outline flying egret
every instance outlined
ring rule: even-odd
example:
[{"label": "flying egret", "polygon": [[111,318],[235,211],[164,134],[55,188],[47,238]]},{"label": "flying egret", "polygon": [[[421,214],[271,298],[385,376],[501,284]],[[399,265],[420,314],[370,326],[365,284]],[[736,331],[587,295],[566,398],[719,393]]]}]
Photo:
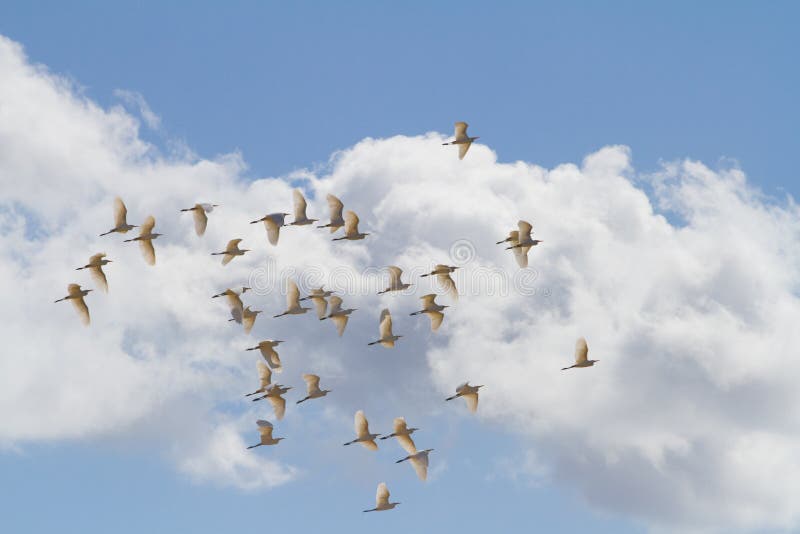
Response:
[{"label": "flying egret", "polygon": [[390,279],[389,286],[382,291],[377,292],[380,295],[388,292],[404,290],[412,286],[410,284],[401,282],[402,271],[399,267],[395,266],[389,266],[388,268]]},{"label": "flying egret", "polygon": [[211,253],[211,255],[223,255],[222,265],[226,265],[232,261],[236,256],[242,256],[251,249],[239,249],[238,244],[243,240],[238,238],[229,241],[227,245],[225,250],[221,252]]},{"label": "flying egret", "polygon": [[128,242],[139,241],[140,249],[145,260],[148,265],[155,265],[156,261],[155,252],[152,241],[163,234],[151,232],[155,225],[155,218],[151,215],[146,218],[140,229],[140,235],[135,238],[124,240],[124,242]]},{"label": "flying egret", "polygon": [[319,388],[320,377],[318,375],[310,374],[303,374],[302,377],[307,386],[307,396],[304,398],[295,402],[298,404],[311,399],[321,398],[327,395],[332,390],[324,390]]},{"label": "flying egret", "polygon": [[208,219],[206,214],[212,212],[215,207],[219,206],[215,204],[205,203],[198,203],[191,208],[181,209],[180,212],[193,212],[194,223],[196,234],[202,237],[206,230]]},{"label": "flying egret", "polygon": [[273,429],[273,425],[269,421],[263,420],[258,420],[257,423],[259,429],[261,440],[258,444],[246,447],[249,449],[264,445],[275,445],[285,438],[282,437],[278,438],[273,438],[272,435]]},{"label": "flying egret", "polygon": [[435,302],[436,294],[428,294],[420,297],[423,302],[423,309],[412,313],[409,315],[413,316],[421,314],[427,314],[431,323],[431,330],[435,332],[440,326],[444,318],[443,310],[450,306],[444,305],[440,305]]},{"label": "flying egret", "polygon": [[475,413],[478,406],[478,390],[484,385],[470,386],[467,381],[456,388],[456,394],[444,400],[449,401],[460,397],[464,398],[470,412]]},{"label": "flying egret", "polygon": [[419,479],[423,481],[427,480],[427,471],[429,463],[429,453],[435,450],[433,449],[428,449],[413,453],[400,460],[396,461],[397,464],[406,461],[410,461],[410,463],[413,467]]},{"label": "flying egret", "polygon": [[287,309],[283,312],[274,316],[276,318],[286,315],[305,314],[310,308],[302,307],[300,303],[300,295],[299,290],[296,284],[293,280],[289,279],[287,282],[287,296],[286,294]]},{"label": "flying egret", "polygon": [[443,145],[459,145],[459,152],[458,156],[460,160],[463,160],[473,141],[477,140],[480,137],[469,137],[467,133],[468,124],[465,122],[456,122],[455,124],[454,141],[443,143]]},{"label": "flying egret", "polygon": [[259,222],[263,222],[266,229],[269,243],[277,246],[279,238],[280,228],[287,225],[285,223],[285,217],[289,215],[288,213],[273,213],[267,215],[260,219],[251,222],[250,224],[255,224]]},{"label": "flying egret", "polygon": [[575,368],[591,367],[600,360],[588,360],[588,345],[585,338],[581,337],[576,341],[575,354],[575,364],[561,369],[564,370]]},{"label": "flying egret", "polygon": [[380,344],[387,348],[393,348],[396,340],[400,339],[403,335],[393,335],[392,330],[392,320],[389,308],[382,310],[379,323],[379,333],[381,337],[377,340],[367,344],[370,345]]},{"label": "flying egret", "polygon": [[68,295],[55,301],[56,303],[66,300],[70,300],[75,310],[78,314],[82,323],[86,326],[88,326],[90,322],[90,316],[88,307],[84,301],[84,297],[87,296],[91,289],[82,289],[79,284],[72,283],[68,285]]},{"label": "flying egret", "polygon": [[285,414],[286,402],[282,395],[292,388],[291,386],[285,387],[278,384],[273,384],[267,388],[265,395],[252,399],[254,401],[265,399],[271,403],[276,419],[282,420]]},{"label": "flying egret", "polygon": [[270,369],[265,363],[261,361],[257,361],[257,367],[260,383],[259,389],[251,393],[246,394],[245,396],[250,396],[255,395],[259,393],[265,393],[271,382],[272,371]]},{"label": "flying egret", "polygon": [[421,275],[421,277],[436,276],[437,282],[445,292],[455,300],[458,300],[458,292],[454,282],[450,274],[460,267],[450,266],[442,264],[437,264],[434,269],[434,270],[429,273]]},{"label": "flying egret", "polygon": [[532,239],[531,234],[533,227],[529,222],[522,220],[518,220],[518,236],[517,243],[506,248],[511,249],[526,247],[529,248],[537,245],[544,241],[536,239]]},{"label": "flying egret", "polygon": [[106,276],[101,267],[113,261],[111,260],[105,259],[106,253],[98,253],[90,257],[88,264],[82,267],[76,268],[76,270],[80,270],[89,269],[91,275],[96,285],[102,290],[107,293],[108,291],[108,285]]},{"label": "flying egret", "polygon": [[114,200],[114,228],[113,228],[99,236],[104,236],[113,233],[126,233],[130,230],[138,226],[128,224],[126,219],[127,213],[127,209],[124,203],[120,197],[116,197]]},{"label": "flying egret", "polygon": [[321,287],[316,289],[313,289],[309,295],[298,300],[301,301],[310,300],[314,305],[317,315],[320,320],[326,318],[328,303],[325,299],[334,293],[331,291],[326,291]]},{"label": "flying egret", "polygon": [[330,212],[330,223],[323,225],[317,227],[320,228],[330,228],[330,233],[333,233],[346,224],[342,216],[343,204],[337,197],[331,194],[327,194],[327,200]]},{"label": "flying egret", "polygon": [[242,323],[242,316],[244,307],[240,295],[251,289],[248,287],[242,287],[241,291],[237,292],[229,288],[222,292],[212,296],[212,298],[217,298],[225,296],[233,317],[233,320],[240,324]]},{"label": "flying egret", "polygon": [[395,437],[402,448],[409,454],[413,454],[417,452],[417,450],[412,438],[411,439],[411,434],[418,430],[417,428],[408,428],[405,419],[402,417],[398,417],[394,419],[393,426],[393,431],[391,434],[378,438],[384,440]]},{"label": "flying egret", "polygon": [[372,434],[369,432],[368,423],[363,411],[360,410],[355,413],[354,420],[355,433],[357,437],[353,440],[343,444],[346,446],[355,443],[359,443],[366,448],[373,451],[379,449],[374,439],[381,435],[379,434]]},{"label": "flying egret", "polygon": [[259,350],[262,356],[272,370],[278,373],[282,372],[282,364],[279,356],[275,348],[285,341],[279,340],[264,340],[259,342],[256,346],[245,349],[249,351],[255,350]]},{"label": "flying egret", "polygon": [[349,315],[357,309],[342,309],[342,299],[337,296],[332,296],[330,299],[330,313],[325,317],[321,317],[320,320],[329,319],[336,325],[338,334],[341,338],[345,329],[349,319]]},{"label": "flying egret", "polygon": [[331,239],[334,241],[341,240],[359,240],[364,239],[369,233],[360,233],[358,229],[359,219],[355,212],[348,210],[344,216],[344,235],[345,236]]},{"label": "flying egret", "polygon": [[365,512],[384,511],[393,509],[393,508],[402,503],[398,502],[389,502],[390,494],[385,482],[381,482],[377,487],[376,500],[376,504],[375,508],[362,511]]},{"label": "flying egret", "polygon": [[519,230],[513,230],[509,232],[509,236],[505,239],[496,243],[497,244],[509,243],[511,249],[520,268],[524,268],[528,267],[528,252],[531,248],[530,246],[516,247],[519,243]]},{"label": "flying egret", "polygon": [[269,398],[270,396],[274,397],[283,395],[293,388],[290,386],[284,386],[280,384],[272,384],[265,389],[264,395],[257,397],[251,400],[254,402]]},{"label": "flying egret", "polygon": [[289,225],[309,225],[319,220],[317,219],[309,219],[306,214],[307,204],[306,200],[300,190],[295,189],[293,192],[294,208],[294,219]]}]

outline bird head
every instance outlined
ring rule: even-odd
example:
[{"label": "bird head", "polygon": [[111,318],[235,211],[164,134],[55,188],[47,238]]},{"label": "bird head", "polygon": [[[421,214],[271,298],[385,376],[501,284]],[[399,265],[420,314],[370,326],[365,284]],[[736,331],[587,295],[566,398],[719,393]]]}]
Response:
[{"label": "bird head", "polygon": [[252,289],[249,287],[243,286],[242,289],[241,293],[243,294],[247,291]]}]

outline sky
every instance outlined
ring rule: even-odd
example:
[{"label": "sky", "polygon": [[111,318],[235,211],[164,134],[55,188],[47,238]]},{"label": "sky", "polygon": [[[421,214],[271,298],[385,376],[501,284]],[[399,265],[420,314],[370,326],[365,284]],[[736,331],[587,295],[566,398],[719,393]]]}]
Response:
[{"label": "sky", "polygon": [[[257,528],[406,531],[532,528],[546,532],[797,532],[800,432],[799,363],[785,359],[797,342],[800,218],[793,155],[798,149],[796,5],[787,2],[565,3],[350,3],[346,7],[320,3],[109,3],[4,2],[0,9],[0,286],[9,305],[0,317],[7,349],[0,361],[0,530],[11,532],[241,531]],[[328,234],[311,228],[284,228],[278,248],[267,244],[262,227],[246,223],[271,211],[289,211],[296,186],[309,197],[309,215],[326,218],[325,194],[334,193],[358,213],[369,238],[357,243],[331,243]],[[272,319],[283,307],[282,285],[291,276],[306,290],[321,283],[338,288],[356,311],[343,337],[311,316]],[[377,453],[340,445],[351,438],[355,410],[365,409],[374,432],[386,432],[398,414],[420,429],[416,445],[433,449],[429,481],[418,481],[397,444],[385,440]],[[266,337],[284,339],[281,382],[294,386],[284,421],[241,397],[256,385],[255,356],[243,349]],[[461,293],[437,334],[410,313],[434,286],[417,275],[434,264],[456,262]],[[96,237],[110,227],[112,198],[123,196],[134,225],[152,212],[165,236],[156,241],[158,264],[149,268],[118,236]],[[109,294],[90,293],[91,327],[83,329],[69,305],[52,305],[71,281],[92,285],[73,269],[99,250],[109,252]],[[226,322],[227,310],[210,295],[246,283],[257,286],[247,303],[264,310],[250,336]],[[531,252],[531,267],[522,271],[495,243],[520,219],[531,220],[544,243]],[[486,385],[477,416],[442,399],[466,379]],[[385,306],[395,315],[395,332],[406,335],[394,350],[368,347]],[[389,264],[401,265],[414,286],[407,294],[376,297]],[[480,138],[462,162],[444,143],[460,119]],[[218,202],[202,239],[178,210],[199,201]],[[586,336],[597,367],[561,374],[578,336]],[[330,397],[296,406],[304,372],[318,372]],[[386,481],[401,507],[385,514],[365,514],[378,482]],[[209,255],[235,236],[254,251],[224,267]],[[244,451],[257,437],[255,419],[273,419],[281,445]]]}]

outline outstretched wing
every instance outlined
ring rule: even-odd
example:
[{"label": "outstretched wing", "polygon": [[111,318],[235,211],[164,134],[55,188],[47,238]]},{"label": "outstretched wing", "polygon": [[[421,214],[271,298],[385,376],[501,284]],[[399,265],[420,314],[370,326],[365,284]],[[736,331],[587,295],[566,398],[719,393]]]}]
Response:
[{"label": "outstretched wing", "polygon": [[359,410],[355,413],[354,420],[354,427],[356,435],[360,437],[364,436],[369,434],[368,422],[363,411]]},{"label": "outstretched wing", "polygon": [[319,388],[320,377],[318,375],[310,374],[303,374],[302,377],[305,382],[306,382],[308,395],[318,390]]},{"label": "outstretched wing", "polygon": [[263,441],[271,441],[272,439],[273,425],[269,422],[265,420],[258,420],[257,423],[262,440]]},{"label": "outstretched wing", "polygon": [[84,326],[88,326],[90,323],[90,316],[88,308],[83,298],[84,297],[79,297],[70,299],[75,310],[78,314],[81,321]]},{"label": "outstretched wing", "polygon": [[348,209],[344,216],[345,226],[345,233],[348,235],[355,234],[359,233],[358,229],[358,225],[360,221],[356,213]]},{"label": "outstretched wing", "polygon": [[377,487],[376,498],[376,508],[380,508],[383,506],[387,506],[389,502],[390,493],[385,483],[381,482]]},{"label": "outstretched wing", "polygon": [[286,400],[279,396],[269,396],[265,398],[267,398],[272,405],[274,412],[275,416],[278,420],[282,420],[285,414]]},{"label": "outstretched wing", "polygon": [[467,153],[472,143],[471,141],[467,141],[463,143],[458,145],[459,149],[459,155],[458,153],[459,160],[463,160],[463,159]]},{"label": "outstretched wing", "polygon": [[458,297],[458,292],[455,283],[449,273],[442,274],[438,274],[437,279],[441,285],[442,289],[446,293],[452,298],[457,301]]},{"label": "outstretched wing", "polygon": [[576,364],[586,363],[588,358],[588,345],[585,338],[581,337],[576,341],[575,354],[575,358]]},{"label": "outstretched wing", "polygon": [[193,210],[193,215],[196,234],[201,237],[205,233],[208,219],[206,215],[206,211],[202,205],[196,204]]},{"label": "outstretched wing", "polygon": [[116,197],[114,200],[114,213],[115,227],[119,227],[127,225],[126,219],[127,215],[127,209],[124,203],[120,197]]},{"label": "outstretched wing", "polygon": [[149,265],[155,265],[156,261],[155,250],[151,239],[145,239],[139,241],[140,249],[145,261]]},{"label": "outstretched wing", "polygon": [[326,300],[322,297],[311,297],[310,301],[311,300],[315,307],[318,318],[323,319],[326,315],[327,307],[328,305]]},{"label": "outstretched wing", "polygon": [[307,204],[306,200],[303,195],[299,190],[295,189],[293,192],[294,210],[294,217],[295,221],[301,221],[306,219],[306,212]]},{"label": "outstretched wing", "polygon": [[379,330],[381,339],[388,338],[393,336],[392,329],[392,319],[388,308],[381,311]]},{"label": "outstretched wing", "polygon": [[293,280],[289,279],[287,282],[287,294],[286,298],[287,304],[287,309],[300,308],[299,300],[300,296],[299,288]]},{"label": "outstretched wing", "polygon": [[429,461],[428,454],[420,454],[410,458],[410,462],[415,470],[417,475],[420,480],[425,481],[427,478],[427,472]]},{"label": "outstretched wing", "polygon": [[260,388],[263,389],[267,388],[270,385],[271,381],[272,372],[269,368],[265,363],[261,361],[257,361],[257,368],[259,376],[260,384]]},{"label": "outstretched wing", "polygon": [[89,268],[90,273],[96,285],[103,291],[107,293],[108,291],[108,285],[106,276],[102,269],[101,265],[97,265]]},{"label": "outstretched wing", "polygon": [[468,408],[470,412],[475,413],[478,407],[478,396],[477,392],[475,393],[470,393],[462,395],[462,396],[466,402]]},{"label": "outstretched wing", "polygon": [[349,315],[338,315],[331,317],[331,319],[337,328],[338,335],[341,337],[344,332],[349,319]]},{"label": "outstretched wing", "polygon": [[330,297],[329,301],[330,309],[331,314],[335,313],[341,310],[342,303],[342,299],[336,295]]},{"label": "outstretched wing", "polygon": [[430,309],[435,304],[435,300],[436,294],[428,294],[421,297],[420,298],[423,302],[423,309]]},{"label": "outstretched wing", "polygon": [[399,267],[395,266],[389,266],[387,269],[389,273],[390,280],[389,287],[397,287],[402,283],[401,280],[402,271]]},{"label": "outstretched wing", "polygon": [[518,238],[519,242],[524,242],[531,239],[531,233],[533,230],[532,226],[529,222],[522,220],[518,220],[518,227],[519,231]]},{"label": "outstretched wing", "polygon": [[454,130],[454,136],[456,141],[462,141],[468,139],[467,131],[468,125],[466,122],[461,121],[454,124],[455,129]]},{"label": "outstretched wing", "polygon": [[277,245],[278,243],[280,228],[276,221],[275,221],[270,218],[266,218],[268,219],[264,219],[264,223],[266,230],[269,243],[273,245]]},{"label": "outstretched wing", "polygon": [[437,311],[430,311],[426,313],[430,319],[431,325],[431,330],[435,332],[440,327],[442,323],[444,318],[444,313]]},{"label": "outstretched wing", "polygon": [[329,193],[326,198],[329,206],[330,212],[331,223],[336,223],[342,220],[343,204],[340,199],[335,196]]},{"label": "outstretched wing", "polygon": [[155,225],[155,218],[150,214],[145,220],[141,226],[140,231],[140,235],[147,235],[151,233]]}]

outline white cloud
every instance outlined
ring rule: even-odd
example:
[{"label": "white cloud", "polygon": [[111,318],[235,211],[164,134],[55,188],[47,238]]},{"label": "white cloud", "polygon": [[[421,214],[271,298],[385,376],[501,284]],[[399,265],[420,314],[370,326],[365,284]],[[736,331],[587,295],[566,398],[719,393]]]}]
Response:
[{"label": "white cloud", "polygon": [[144,97],[141,93],[134,91],[122,89],[115,89],[114,95],[128,105],[134,107],[150,129],[157,130],[161,128],[161,118],[152,110]]},{"label": "white cloud", "polygon": [[[365,140],[333,157],[328,168],[277,179],[245,180],[245,164],[236,153],[213,160],[162,157],[138,136],[137,121],[120,109],[103,110],[41,67],[31,66],[15,43],[2,39],[0,53],[0,290],[9,304],[0,310],[7,356],[0,360],[0,443],[17,446],[28,441],[133,437],[176,460],[178,467],[197,479],[248,488],[270,487],[291,480],[297,473],[276,446],[275,459],[242,451],[261,407],[229,408],[253,383],[253,357],[241,350],[262,336],[286,338],[284,381],[300,386],[299,372],[318,369],[334,390],[321,421],[289,411],[279,430],[325,433],[328,428],[349,428],[352,411],[370,401],[370,412],[388,422],[398,406],[447,418],[464,412],[437,403],[463,379],[485,384],[478,417],[498,422],[527,439],[531,473],[574,489],[592,506],[637,518],[653,528],[797,528],[800,466],[791,453],[800,446],[797,379],[800,367],[791,350],[798,345],[798,209],[792,201],[776,202],[750,187],[740,169],[712,170],[695,161],[671,163],[652,176],[635,175],[627,147],[609,146],[587,156],[580,166],[568,164],[549,170],[525,162],[499,163],[487,146],[475,145],[463,162],[441,145],[442,134]],[[344,300],[358,309],[343,339],[313,317],[271,319],[284,305],[273,283],[289,270],[332,284],[370,267],[397,264],[409,270],[447,261],[452,243],[471,242],[476,255],[456,277],[465,294],[450,310],[439,335],[429,335],[425,321],[407,316],[419,303],[409,295],[378,297],[362,289]],[[312,193],[309,215],[325,215],[324,193],[333,192],[360,215],[368,241],[332,244],[328,233],[308,228],[285,228],[278,248],[267,246],[262,227],[247,222],[270,211],[289,211],[292,180],[300,179]],[[72,269],[98,250],[109,252],[109,295],[90,294],[93,326],[82,329],[69,306],[51,304],[72,280],[87,281]],[[111,226],[111,198],[124,196],[133,222],[153,213],[164,236],[156,242],[159,266],[145,267],[137,248],[97,235]],[[251,280],[264,290],[249,301],[266,312],[249,338],[227,323],[224,307],[208,298],[213,292]],[[531,253],[531,268],[523,278],[510,255],[495,244],[520,218],[530,219],[544,243]],[[364,347],[377,333],[377,313],[386,304],[396,316],[396,332],[407,335],[394,353]],[[204,239],[194,237],[190,219],[177,211],[198,201],[218,202]],[[256,251],[224,268],[208,255],[235,236]],[[597,367],[561,373],[580,335],[586,336]],[[477,290],[488,272],[518,287],[504,296]],[[418,296],[430,291],[430,280],[411,278]],[[642,180],[653,186],[653,199],[638,185]]]}]

